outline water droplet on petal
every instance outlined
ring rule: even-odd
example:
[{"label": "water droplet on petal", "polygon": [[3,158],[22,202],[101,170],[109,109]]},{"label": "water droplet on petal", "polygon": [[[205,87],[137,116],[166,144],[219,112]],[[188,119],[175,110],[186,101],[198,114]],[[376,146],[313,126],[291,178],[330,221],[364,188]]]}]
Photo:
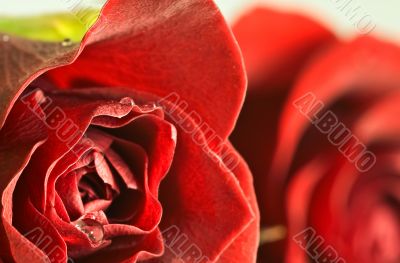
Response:
[{"label": "water droplet on petal", "polygon": [[64,39],[64,41],[60,44],[64,47],[67,47],[72,45],[72,41],[71,40],[67,38],[68,39]]},{"label": "water droplet on petal", "polygon": [[121,99],[120,102],[120,103],[125,105],[134,106],[135,103],[134,103],[133,99],[128,97],[125,97]]},{"label": "water droplet on petal", "polygon": [[6,35],[3,35],[2,38],[3,43],[4,42],[8,42],[10,40],[10,36]]},{"label": "water droplet on petal", "polygon": [[86,234],[91,241],[96,244],[100,243],[103,241],[104,237],[104,229],[102,224],[97,221],[95,216],[94,215],[92,216],[88,215],[74,222],[75,227],[82,232]]}]

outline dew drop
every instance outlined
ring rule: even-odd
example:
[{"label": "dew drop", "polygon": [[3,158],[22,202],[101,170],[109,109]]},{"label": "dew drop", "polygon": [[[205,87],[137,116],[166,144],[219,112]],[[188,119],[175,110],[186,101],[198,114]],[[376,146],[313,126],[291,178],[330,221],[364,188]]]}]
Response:
[{"label": "dew drop", "polygon": [[61,44],[63,47],[67,47],[72,45],[72,41],[70,39],[66,38],[66,40],[65,38]]},{"label": "dew drop", "polygon": [[125,97],[121,99],[120,102],[120,103],[125,105],[134,106],[135,103],[134,102],[132,98],[128,97]]},{"label": "dew drop", "polygon": [[103,225],[96,220],[94,215],[89,215],[75,221],[74,224],[77,229],[86,234],[91,241],[96,244],[100,243],[103,241],[104,237],[104,230]]},{"label": "dew drop", "polygon": [[3,35],[2,38],[3,43],[4,42],[8,42],[10,40],[10,36],[8,35]]}]

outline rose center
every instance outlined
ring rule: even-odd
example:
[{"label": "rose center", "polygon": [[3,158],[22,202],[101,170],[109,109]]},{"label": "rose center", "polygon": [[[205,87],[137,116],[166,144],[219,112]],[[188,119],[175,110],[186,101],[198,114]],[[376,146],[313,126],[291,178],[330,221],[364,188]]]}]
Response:
[{"label": "rose center", "polygon": [[[104,132],[94,128],[90,128],[87,132],[86,137],[82,139],[81,144],[88,146],[85,152],[66,174],[58,179],[56,186],[58,192],[62,200],[71,219],[76,221],[88,214],[102,212],[108,223],[126,223],[132,220],[137,213],[139,201],[141,200],[141,191],[138,186],[136,178],[133,174],[131,168],[124,159],[123,152],[119,155],[121,146],[120,144],[129,143],[116,138]],[[133,205],[128,209],[121,209],[127,202]],[[87,226],[77,228],[81,229],[90,228],[90,224]]]}]

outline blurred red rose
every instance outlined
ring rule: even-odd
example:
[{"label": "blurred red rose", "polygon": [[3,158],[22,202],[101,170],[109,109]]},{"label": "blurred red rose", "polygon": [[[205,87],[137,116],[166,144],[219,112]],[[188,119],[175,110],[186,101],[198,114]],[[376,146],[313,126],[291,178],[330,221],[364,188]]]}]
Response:
[{"label": "blurred red rose", "polygon": [[243,101],[246,81],[240,52],[228,27],[212,1],[110,1],[105,6],[97,23],[90,29],[80,46],[66,41],[62,43],[42,43],[1,35],[0,48],[0,182],[2,219],[0,225],[0,258],[7,262],[65,262],[69,260],[77,262],[132,262],[148,260],[155,262],[173,262],[180,259],[186,262],[254,262],[258,245],[259,217],[250,173],[247,166],[227,140],[233,128]]},{"label": "blurred red rose", "polygon": [[244,16],[234,25],[234,32],[242,49],[249,77],[248,95],[231,140],[247,161],[254,175],[257,198],[260,206],[262,234],[258,262],[308,262],[310,258],[317,262],[352,262],[379,263],[400,262],[400,226],[399,222],[400,186],[399,168],[400,158],[399,138],[400,128],[398,120],[400,97],[400,47],[366,36],[350,41],[339,41],[323,26],[301,15],[289,14],[258,8]]}]

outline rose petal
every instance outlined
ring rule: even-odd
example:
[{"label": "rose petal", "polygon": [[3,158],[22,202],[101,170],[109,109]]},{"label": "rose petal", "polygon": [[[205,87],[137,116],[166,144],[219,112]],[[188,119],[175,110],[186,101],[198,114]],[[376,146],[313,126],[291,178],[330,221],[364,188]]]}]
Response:
[{"label": "rose petal", "polygon": [[[276,201],[281,199],[282,190],[275,191],[276,182],[270,182],[267,174],[271,167],[278,131],[275,127],[279,124],[282,109],[292,86],[306,65],[325,52],[337,41],[332,33],[323,26],[307,17],[298,14],[281,12],[260,7],[250,11],[238,20],[234,25],[233,30],[242,50],[249,78],[249,89],[244,106],[234,131],[230,138],[234,145],[247,161],[254,177],[258,202],[261,209],[261,225],[267,227],[273,227],[282,223],[284,219],[283,214],[276,212],[282,210],[283,203]],[[271,261],[279,261],[279,258],[274,258],[284,247],[284,242],[277,241],[263,246],[260,250],[260,258],[265,258],[264,253]]]},{"label": "rose petal", "polygon": [[[47,135],[46,128],[40,118],[31,111],[25,103],[17,102],[9,115],[11,119],[5,123],[4,127],[0,132],[0,165],[2,168],[2,173],[0,179],[0,187],[2,194],[1,202],[2,214],[2,222],[0,225],[0,245],[3,249],[1,251],[0,256],[8,260],[11,254],[18,255],[29,255],[38,262],[38,256],[42,254],[39,249],[35,248],[32,249],[33,245],[12,226],[12,220],[13,214],[12,209],[13,205],[12,198],[15,186],[20,175],[27,164],[31,156],[37,149],[41,145],[45,142]],[[33,106],[38,106],[35,96],[40,96],[40,94],[32,94],[32,96],[26,100]],[[26,126],[31,128],[29,133],[23,132]],[[18,137],[14,136],[15,132],[19,133]]]},{"label": "rose petal", "polygon": [[160,231],[157,229],[152,232],[144,236],[122,236],[116,240],[109,246],[107,250],[102,250],[97,253],[82,259],[82,262],[93,262],[97,263],[118,262],[135,262],[152,258],[160,256],[164,250],[161,236]]},{"label": "rose petal", "polygon": [[309,60],[312,54],[316,54],[326,47],[330,43],[335,41],[334,35],[320,24],[307,17],[298,14],[286,13],[260,7],[252,10],[243,16],[234,24],[233,29],[235,35],[243,52],[245,62],[250,84],[249,89],[257,89],[270,90],[280,88],[288,88],[298,73],[302,70],[302,66]]},{"label": "rose petal", "polygon": [[[29,84],[41,74],[51,68],[69,63],[77,53],[78,45],[72,45],[64,48],[60,43],[54,43],[34,42],[12,36],[8,41],[0,41],[0,81],[1,85],[0,90],[0,129],[2,128],[6,118],[10,111],[12,106],[16,101],[18,97]],[[3,39],[4,34],[0,34],[0,39]]]},{"label": "rose petal", "polygon": [[[25,168],[26,180],[31,183],[27,183],[31,188],[30,195],[35,206],[40,207],[40,210],[44,210],[47,191],[45,187],[51,171],[58,160],[69,151],[70,151],[86,130],[94,116],[108,115],[114,117],[125,117],[131,119],[131,114],[132,105],[126,105],[115,101],[105,100],[88,101],[86,97],[68,96],[64,96],[61,92],[57,95],[51,95],[52,103],[51,109],[57,109],[65,114],[64,122],[58,123],[55,129],[48,126],[49,138],[37,153],[33,155],[30,164]],[[66,130],[69,130],[69,125],[73,125],[79,131],[78,135],[65,133],[63,136],[59,136]],[[47,118],[50,118],[47,122],[51,121],[51,116],[47,111]],[[37,176],[27,176],[35,174]],[[61,170],[59,174],[64,171]]]},{"label": "rose petal", "polygon": [[[164,210],[162,225],[164,231],[173,227],[178,228],[178,234],[175,241],[182,240],[171,247],[171,240],[167,240],[167,249],[161,260],[169,262],[177,257],[188,257],[191,253],[180,255],[184,252],[183,247],[192,245],[192,247],[201,251],[199,257],[205,257],[212,261],[219,257],[223,252],[249,225],[253,220],[257,220],[240,185],[238,180],[224,164],[221,158],[207,146],[204,134],[199,133],[197,140],[193,139],[192,134],[188,133],[180,126],[176,126],[178,138],[174,161],[170,171],[161,188],[160,197]],[[196,123],[181,110],[165,102],[166,111],[171,112],[171,107],[174,108],[173,115],[175,120],[178,116],[183,116],[189,126],[199,129]],[[239,163],[243,160],[239,159]]]},{"label": "rose petal", "polygon": [[[252,210],[254,213],[254,217],[251,223],[247,227],[232,243],[222,254],[217,262],[237,263],[248,262],[256,262],[257,254],[257,250],[255,249],[259,243],[259,231],[260,227],[258,206],[256,200],[256,196],[254,191],[252,175],[249,169],[245,163],[241,162],[232,172],[240,182],[240,185],[247,198],[248,201],[251,205]],[[239,154],[237,157],[239,158]]]},{"label": "rose petal", "polygon": [[[328,139],[312,126],[310,120],[305,116],[294,106],[293,102],[311,92],[316,98],[324,103],[325,110],[331,109],[339,116],[339,120],[351,125],[362,113],[367,108],[378,100],[394,91],[400,83],[398,76],[400,68],[399,59],[400,49],[394,45],[367,37],[363,37],[347,43],[338,44],[327,51],[323,56],[316,59],[304,69],[303,73],[297,81],[286,101],[280,121],[279,128],[277,132],[278,136],[275,148],[272,167],[265,185],[270,186],[267,191],[270,200],[274,200],[273,207],[268,206],[269,211],[281,211],[274,214],[281,214],[280,218],[272,215],[277,218],[275,223],[283,223],[285,218],[281,207],[285,198],[283,194],[287,182],[294,171],[309,161],[316,154],[329,150],[337,150],[334,146],[330,145]],[[345,108],[339,104],[346,96],[350,96]],[[357,107],[354,107],[355,101],[357,101]],[[368,139],[362,143],[369,143]],[[335,109],[331,107],[338,105]]]},{"label": "rose petal", "polygon": [[[110,1],[106,4],[98,21],[88,33],[84,41],[85,49],[79,57],[72,65],[48,72],[48,76],[59,86],[64,88],[83,87],[93,84],[109,87],[125,87],[150,93],[163,97],[174,91],[211,124],[222,138],[226,138],[232,130],[242,104],[245,90],[245,77],[240,53],[231,33],[213,1],[160,0],[154,1]],[[222,96],[231,98],[221,101]]]},{"label": "rose petal", "polygon": [[[309,120],[300,113],[291,103],[300,98],[309,92],[313,93],[317,99],[322,101],[325,105],[329,105],[337,99],[350,93],[366,96],[375,97],[379,94],[386,93],[396,88],[400,85],[400,80],[398,72],[400,71],[400,48],[394,45],[387,43],[368,37],[361,37],[345,45],[338,45],[323,57],[313,63],[299,80],[290,95],[285,106],[279,130],[280,130],[277,149],[275,155],[274,171],[281,171],[276,173],[277,178],[281,174],[285,174],[293,156],[294,150],[305,130],[310,125]],[[342,58],[346,58],[345,63]]]}]

